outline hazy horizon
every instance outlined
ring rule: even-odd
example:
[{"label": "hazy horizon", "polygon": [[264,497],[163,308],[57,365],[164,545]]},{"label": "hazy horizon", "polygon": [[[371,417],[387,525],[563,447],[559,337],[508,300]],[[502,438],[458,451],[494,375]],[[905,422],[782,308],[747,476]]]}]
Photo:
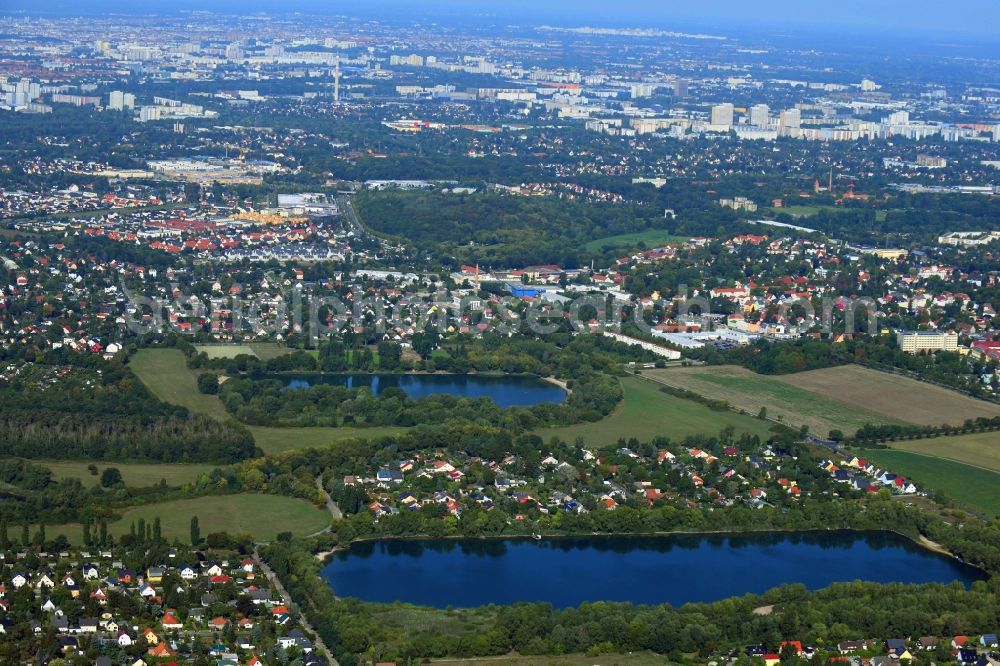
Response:
[{"label": "hazy horizon", "polygon": [[400,0],[381,0],[376,3],[351,0],[332,2],[317,0],[286,0],[278,4],[264,0],[146,0],[142,3],[126,0],[94,0],[83,4],[66,0],[1,0],[1,13],[88,15],[112,13],[151,14],[201,10],[234,13],[267,12],[281,14],[298,11],[316,13],[432,20],[460,20],[488,23],[498,20],[507,23],[527,22],[618,27],[633,26],[681,29],[702,28],[781,31],[800,30],[807,32],[836,30],[846,36],[911,35],[975,41],[1000,36],[1000,3],[995,0],[959,0],[944,11],[935,0],[915,0],[874,3],[869,0],[842,0],[836,4],[804,3],[800,0],[759,0],[753,4],[738,0],[716,0],[707,4],[666,0],[653,4],[639,0],[621,0],[615,3],[595,0],[552,0],[542,3],[530,0],[426,0],[418,5]]}]

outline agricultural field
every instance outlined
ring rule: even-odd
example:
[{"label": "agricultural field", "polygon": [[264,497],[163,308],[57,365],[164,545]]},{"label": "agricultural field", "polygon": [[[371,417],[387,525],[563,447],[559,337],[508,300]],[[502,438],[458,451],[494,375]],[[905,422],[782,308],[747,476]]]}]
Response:
[{"label": "agricultural field", "polygon": [[908,378],[854,365],[841,366],[773,377],[785,384],[818,394],[822,397],[846,403],[856,409],[869,410],[890,419],[921,425],[962,424],[965,420],[1000,415],[1000,407],[950,390]]},{"label": "agricultural field", "polygon": [[1000,515],[1000,474],[992,471],[960,463],[911,452],[891,449],[854,449],[854,453],[913,481],[919,486],[930,491],[938,491],[971,509],[994,516]]},{"label": "agricultural field", "polygon": [[903,423],[899,419],[789,384],[780,377],[758,374],[738,366],[703,366],[699,367],[644,370],[643,375],[679,388],[683,388],[712,399],[722,400],[755,416],[765,406],[768,416],[796,428],[807,425],[811,433],[824,437],[834,428],[850,434],[865,423]]},{"label": "agricultural field", "polygon": [[1000,407],[937,386],[855,365],[849,365],[785,375],[759,375],[738,366],[713,366],[644,370],[643,374],[655,380],[696,392],[706,397],[725,401],[753,415],[766,406],[769,416],[795,427],[807,425],[811,432],[824,437],[833,428],[849,434],[865,423],[939,425],[945,423],[960,424],[967,419],[1000,415]]},{"label": "agricultural field", "polygon": [[161,400],[188,408],[191,412],[203,414],[224,420],[230,418],[218,396],[201,394],[197,389],[196,376],[188,367],[183,353],[176,349],[141,349],[130,358],[129,365],[142,382]]},{"label": "agricultural field", "polygon": [[622,438],[635,437],[644,442],[659,436],[668,437],[675,440],[698,434],[716,434],[729,424],[738,432],[756,434],[764,438],[769,436],[769,423],[729,411],[716,411],[696,402],[664,393],[658,383],[639,377],[629,376],[621,379],[625,398],[612,414],[598,422],[542,429],[534,432],[546,441],[553,436],[572,443],[579,436],[589,445],[611,444]]},{"label": "agricultural field", "polygon": [[[124,511],[120,520],[109,525],[109,531],[116,536],[129,533],[130,525],[142,518],[149,524],[158,516],[161,520],[162,535],[169,540],[177,539],[188,543],[190,536],[190,521],[192,516],[198,516],[202,538],[213,532],[227,531],[231,534],[246,533],[261,541],[273,539],[279,532],[290,531],[299,537],[319,532],[330,524],[330,514],[324,509],[318,508],[305,500],[273,495],[243,493],[231,495],[213,496],[164,502],[129,508]],[[65,534],[72,543],[82,543],[82,526],[78,525],[47,526],[47,532],[52,535]]]},{"label": "agricultural field", "polygon": [[892,442],[887,444],[893,449],[944,459],[990,470],[1000,473],[1000,432],[988,432],[954,436]]},{"label": "agricultural field", "polygon": [[[51,470],[56,479],[78,479],[87,487],[99,484],[101,471],[109,467],[117,468],[121,473],[124,483],[130,487],[146,487],[156,485],[162,479],[170,486],[179,486],[196,481],[201,474],[206,474],[221,466],[206,464],[179,464],[167,463],[161,464],[113,463],[106,461],[85,462],[77,461],[65,461],[31,460],[33,464],[41,465]],[[92,474],[88,468],[92,463],[97,469],[97,474]]]}]

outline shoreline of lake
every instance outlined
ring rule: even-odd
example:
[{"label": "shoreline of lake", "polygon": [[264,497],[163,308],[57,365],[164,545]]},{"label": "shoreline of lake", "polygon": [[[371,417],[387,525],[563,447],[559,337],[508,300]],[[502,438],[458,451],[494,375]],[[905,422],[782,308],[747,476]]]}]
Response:
[{"label": "shoreline of lake", "polygon": [[533,373],[525,372],[481,371],[473,370],[466,373],[440,370],[406,370],[392,371],[374,370],[369,371],[359,370],[328,371],[320,370],[276,370],[264,372],[264,377],[279,376],[348,376],[352,375],[363,376],[405,376],[409,375],[432,376],[448,376],[465,377],[469,376],[490,377],[519,377],[536,378],[543,381],[548,378]]},{"label": "shoreline of lake", "polygon": [[[764,529],[731,530],[687,530],[621,533],[591,532],[540,534],[542,540],[557,540],[561,539],[615,537],[630,538],[684,536],[731,536],[775,534],[780,535],[849,533],[853,534],[876,533],[885,533],[894,534],[925,550],[957,561],[962,564],[976,569],[988,576],[988,572],[975,565],[968,562],[946,548],[921,534],[916,537],[894,529],[859,530],[850,528],[824,528],[790,529],[768,528]],[[334,555],[349,550],[353,545],[379,542],[396,542],[441,540],[456,541],[513,541],[536,540],[534,535],[482,535],[474,536],[452,535],[437,536],[425,535],[384,535],[372,537],[360,537],[353,539],[346,545],[336,545],[327,550],[314,553],[324,566],[328,564]]]},{"label": "shoreline of lake", "polygon": [[572,389],[569,388],[567,382],[556,378],[551,376],[541,377],[543,376],[537,376],[540,380],[554,385],[560,388],[566,392],[567,396],[572,394]]}]

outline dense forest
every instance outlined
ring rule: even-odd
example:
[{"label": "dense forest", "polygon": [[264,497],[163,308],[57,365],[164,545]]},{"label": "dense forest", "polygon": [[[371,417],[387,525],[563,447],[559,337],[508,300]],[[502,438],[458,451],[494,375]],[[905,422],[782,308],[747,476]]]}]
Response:
[{"label": "dense forest", "polygon": [[29,410],[8,409],[0,423],[0,450],[5,455],[38,458],[108,460],[131,462],[198,462],[229,463],[252,457],[256,450],[250,432],[233,424],[220,422],[204,416],[180,417],[155,417],[136,415],[106,417],[83,412],[73,413],[43,409]]},{"label": "dense forest", "polygon": [[556,264],[566,268],[578,268],[588,257],[582,246],[589,241],[618,234],[665,227],[662,210],[628,205],[590,204],[550,197],[522,197],[480,193],[468,195],[433,192],[366,192],[356,196],[355,205],[361,218],[368,227],[378,233],[405,239],[422,252],[439,256],[446,265],[460,263],[499,267],[513,267],[537,264]]},{"label": "dense forest", "polygon": [[[105,361],[98,356],[67,355],[57,350],[28,363],[17,365],[18,371],[9,373],[0,384],[0,398],[4,405],[4,418],[0,423],[0,454],[32,458],[112,460],[132,462],[202,462],[229,463],[255,456],[256,449],[250,432],[237,424],[188,414],[187,410],[159,400],[149,392],[127,367],[117,360]],[[72,359],[74,366],[61,362]]]}]

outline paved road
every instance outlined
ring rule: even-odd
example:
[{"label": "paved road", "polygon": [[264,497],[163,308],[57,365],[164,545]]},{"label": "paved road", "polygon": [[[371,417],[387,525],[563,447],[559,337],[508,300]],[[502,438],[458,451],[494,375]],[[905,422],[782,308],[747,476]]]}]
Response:
[{"label": "paved road", "polygon": [[338,206],[344,219],[350,226],[355,233],[362,236],[368,235],[369,232],[365,229],[356,212],[349,196],[345,195],[338,197]]},{"label": "paved road", "polygon": [[277,591],[284,604],[297,615],[299,624],[312,636],[315,649],[333,666],[339,666],[339,662],[334,657],[301,610],[291,597],[275,573],[259,555],[256,545],[253,551],[253,557],[257,565]]}]

